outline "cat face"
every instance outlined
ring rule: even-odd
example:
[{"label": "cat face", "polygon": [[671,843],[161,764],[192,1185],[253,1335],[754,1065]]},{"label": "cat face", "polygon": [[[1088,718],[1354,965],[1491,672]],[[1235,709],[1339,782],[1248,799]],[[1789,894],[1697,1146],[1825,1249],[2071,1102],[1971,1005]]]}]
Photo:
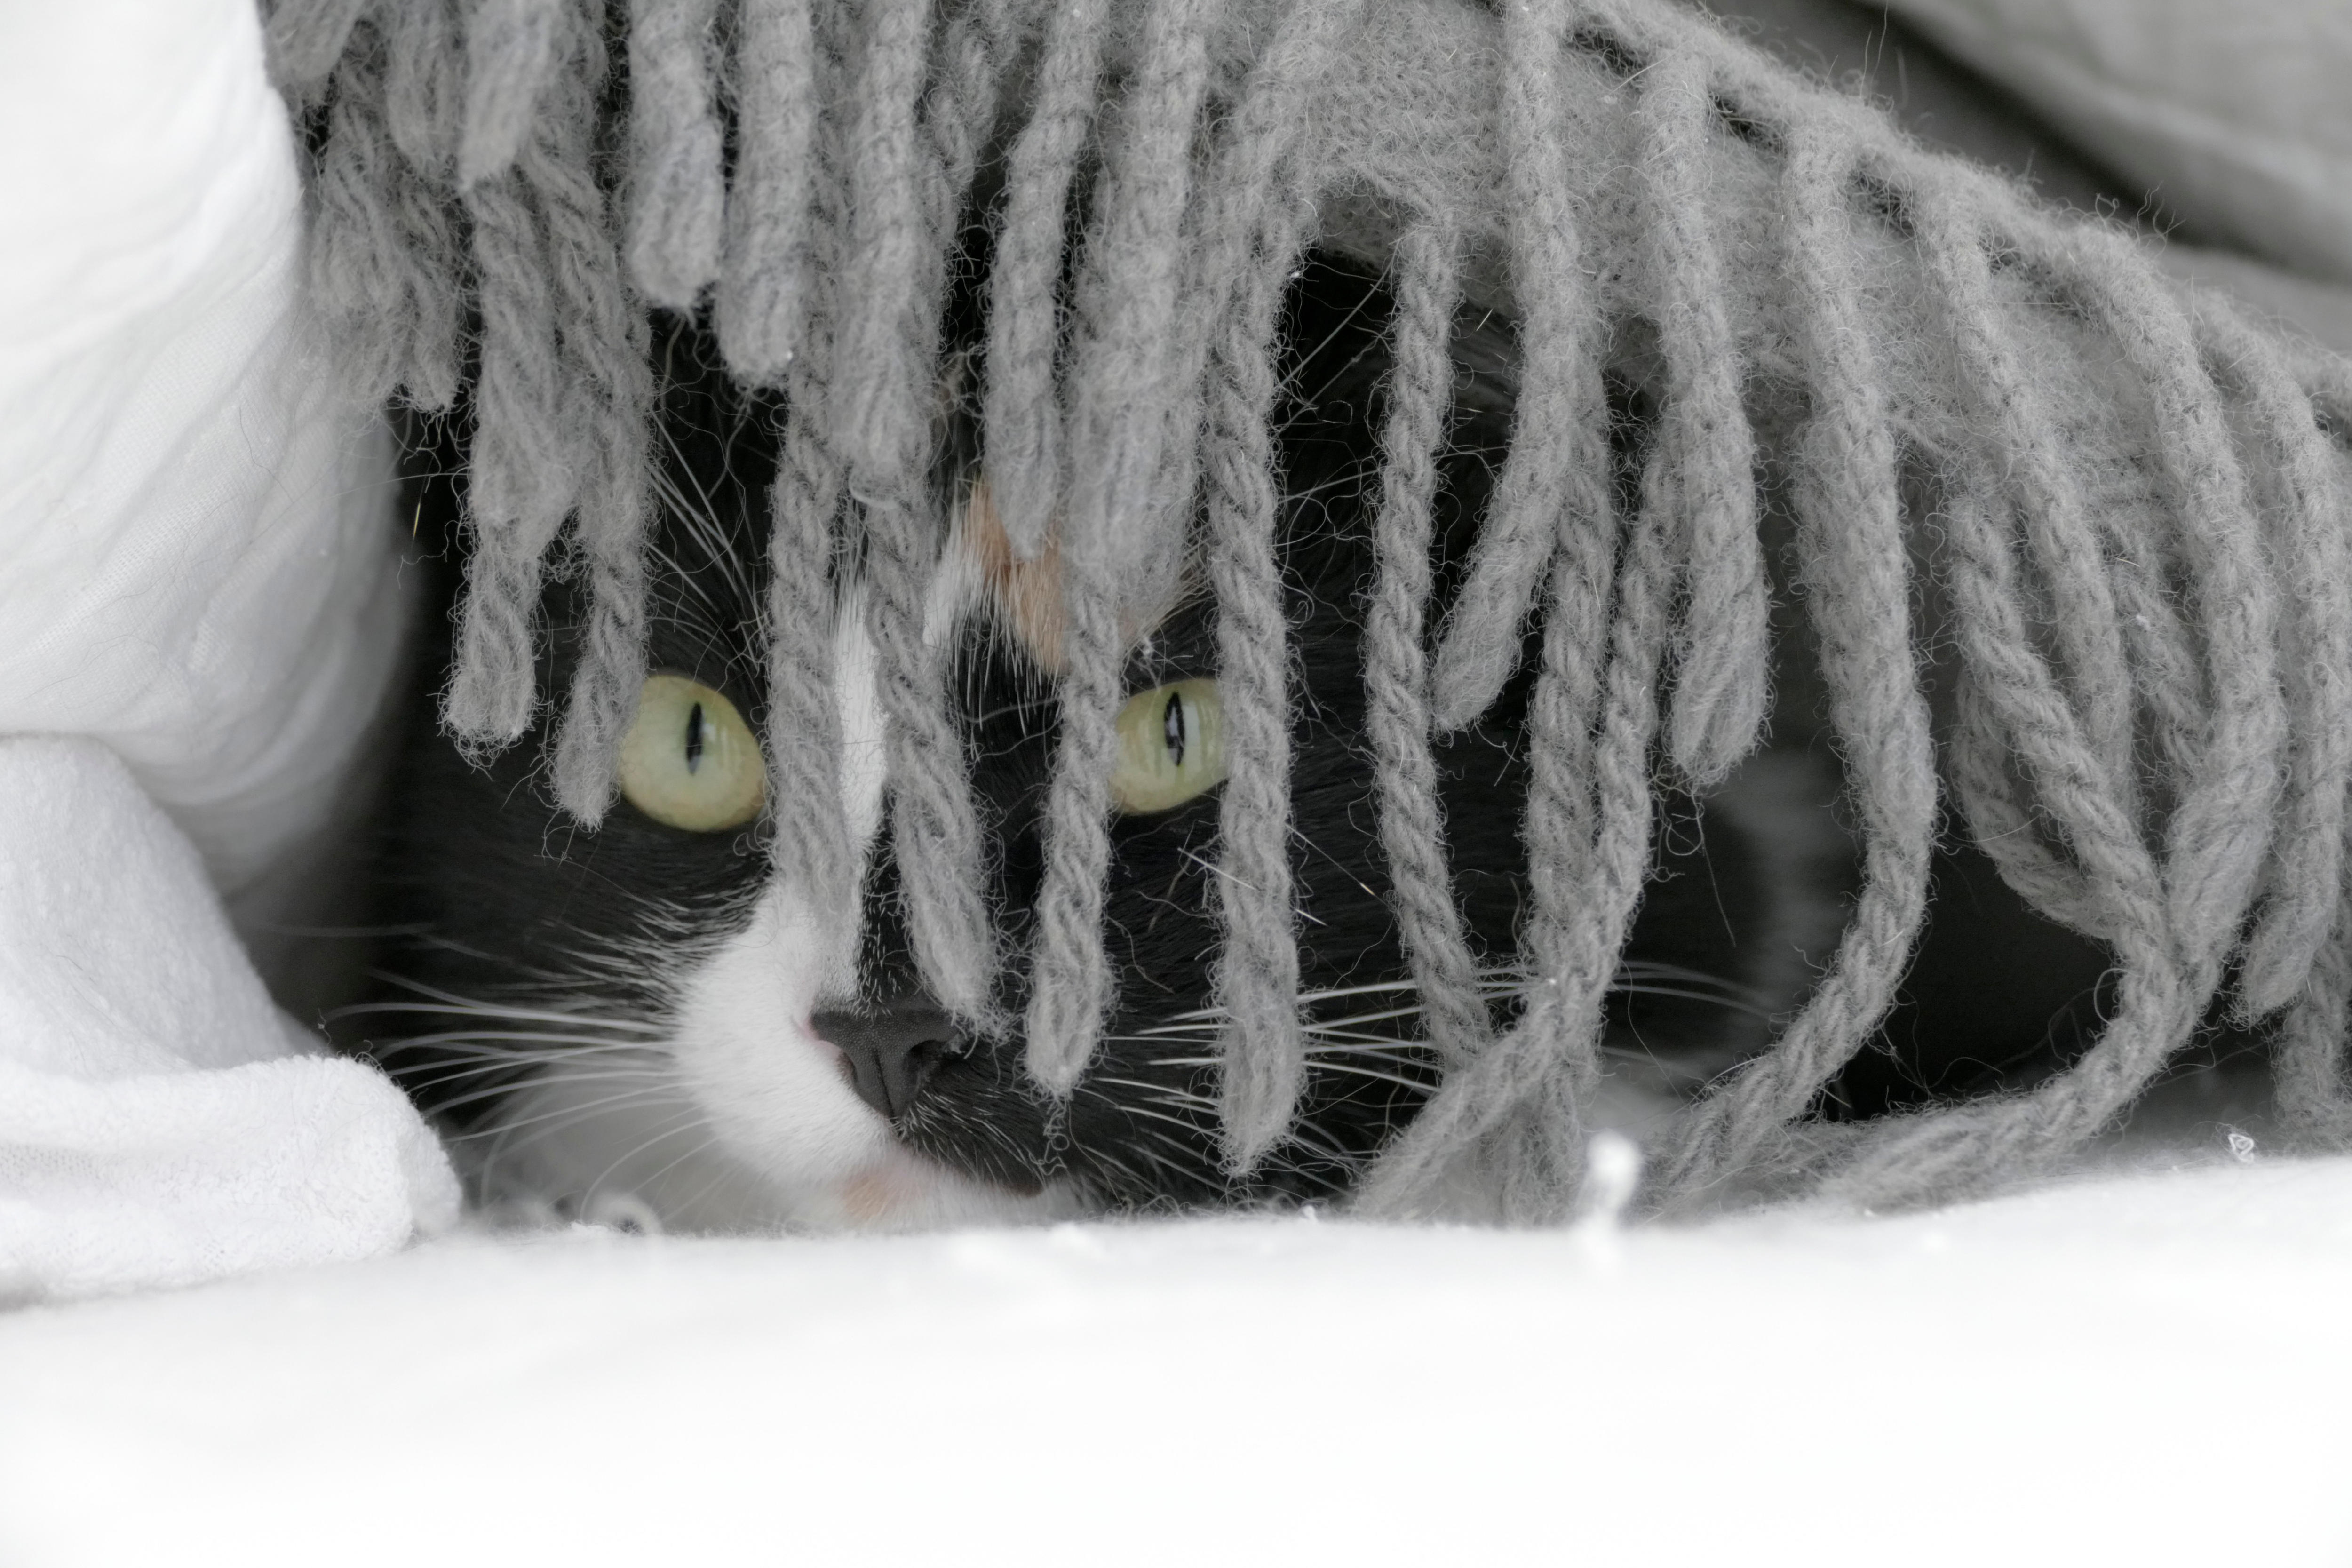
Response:
[{"label": "cat face", "polygon": [[[922,994],[908,941],[889,834],[879,702],[856,574],[841,584],[834,647],[844,799],[862,868],[856,923],[828,922],[770,864],[756,739],[767,719],[760,619],[778,411],[730,390],[707,344],[682,328],[668,338],[648,682],[621,766],[622,799],[593,833],[555,813],[534,778],[542,734],[478,771],[421,724],[402,778],[395,848],[407,941],[384,1006],[435,1026],[377,1051],[455,1131],[486,1189],[684,1225],[916,1226],[976,1217],[1291,1200],[1342,1192],[1434,1085],[1380,854],[1361,673],[1387,303],[1371,281],[1318,265],[1291,300],[1280,440],[1282,563],[1294,626],[1293,849],[1310,1069],[1291,1138],[1246,1178],[1223,1168],[1214,1117],[1218,735],[1214,605],[1196,595],[1139,629],[1129,658],[1104,936],[1118,990],[1104,1041],[1070,1100],[1055,1103],[1024,1077],[1021,1035],[967,1038]],[[955,519],[926,637],[944,660],[989,845],[989,891],[1006,964],[996,989],[1009,1018],[1023,1016],[1057,724],[1047,585],[1011,580],[987,510],[984,461],[959,455],[943,463],[939,502]],[[1497,1025],[1515,1012],[1514,941],[1525,889],[1518,824],[1526,790],[1525,674],[1482,721],[1436,752],[1458,900],[1492,977]],[[1726,1033],[1723,981],[1738,972],[1736,927],[1755,900],[1723,827],[1666,847],[1702,873],[1662,879],[1648,902],[1629,974],[1679,979],[1628,987],[1647,1042]],[[1457,577],[1507,435],[1507,391],[1471,379],[1458,405],[1437,518],[1441,601]],[[553,637],[541,689],[565,691],[581,602],[559,582],[542,605]]]}]

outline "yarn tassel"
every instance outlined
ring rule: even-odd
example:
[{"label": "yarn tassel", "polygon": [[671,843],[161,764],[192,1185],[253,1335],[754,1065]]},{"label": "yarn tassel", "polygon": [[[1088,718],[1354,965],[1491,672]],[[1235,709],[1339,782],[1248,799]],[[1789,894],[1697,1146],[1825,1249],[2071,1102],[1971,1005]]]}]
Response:
[{"label": "yarn tassel", "polygon": [[[1032,955],[1026,1064],[1031,1077],[1051,1095],[1067,1096],[1094,1052],[1113,991],[1099,929],[1108,853],[1108,776],[1118,700],[1117,550],[1132,540],[1132,521],[1147,514],[1161,423],[1167,341],[1175,303],[1177,245],[1189,191],[1189,152],[1207,80],[1208,0],[1178,0],[1151,11],[1106,172],[1101,216],[1088,237],[1068,442],[1075,470],[1061,530],[1066,619],[1065,675],[1059,689],[1061,740],[1049,800],[1038,944]],[[1234,716],[1227,697],[1229,756]]]},{"label": "yarn tassel", "polygon": [[816,47],[809,0],[740,0],[734,65],[738,144],[732,183],[728,193],[721,269],[715,296],[714,325],[722,353],[735,376],[751,386],[780,386],[802,339],[810,305],[806,250],[811,242],[811,169],[816,136]]},{"label": "yarn tassel", "polygon": [[465,66],[451,0],[407,0],[390,8],[379,23],[390,46],[384,96],[389,134],[415,171],[437,184],[446,184],[451,176],[464,108]]},{"label": "yarn tassel", "polygon": [[1983,483],[1958,485],[1948,504],[1948,575],[1966,671],[2014,745],[2105,910],[2120,971],[2116,1011],[2093,1050],[2064,1075],[2021,1099],[1885,1121],[1872,1130],[1828,1189],[1863,1204],[1913,1202],[1948,1196],[2040,1168],[2097,1131],[2193,1029],[2200,1008],[2176,954],[2161,878],[2134,821],[2105,776],[2105,764],[2027,631],[2020,604],[2011,542],[1995,526]]},{"label": "yarn tassel", "polygon": [[[924,0],[897,0],[892,6],[864,11],[868,28],[854,100],[863,106],[843,153],[848,182],[843,272],[835,287],[827,438],[864,509],[870,592],[868,614],[880,677],[895,849],[919,969],[933,998],[977,1030],[995,1029],[995,932],[982,889],[982,841],[967,780],[968,756],[946,702],[943,648],[930,644],[925,616],[945,533],[925,471],[938,321],[927,304],[935,280],[923,258],[945,256],[951,218],[971,169],[940,170],[939,141],[918,134],[917,100],[923,84]],[[954,110],[984,120],[985,104]]]},{"label": "yarn tassel", "polygon": [[1502,117],[1512,275],[1520,296],[1523,376],[1509,452],[1474,551],[1467,576],[1444,624],[1433,679],[1433,713],[1441,731],[1464,729],[1488,710],[1520,660],[1524,623],[1555,544],[1556,522],[1564,498],[1581,499],[1596,477],[1579,473],[1572,379],[1592,351],[1587,305],[1571,281],[1581,275],[1580,226],[1568,195],[1573,187],[1561,126],[1565,108],[1559,66],[1565,22],[1561,0],[1526,0],[1502,7]]},{"label": "yarn tassel", "polygon": [[1060,334],[1057,289],[1063,269],[1068,195],[1078,158],[1094,121],[1108,0],[1074,0],[1058,13],[1045,46],[1031,118],[1011,153],[1008,201],[992,266],[984,423],[992,494],[1014,556],[1034,561],[1043,549],[1059,500],[1061,415],[1055,399],[1055,369]]},{"label": "yarn tassel", "polygon": [[575,431],[581,476],[574,531],[586,569],[590,602],[568,699],[553,748],[553,795],[572,818],[592,828],[599,825],[613,793],[614,761],[635,713],[646,670],[646,427],[651,395],[644,318],[625,287],[619,249],[591,163],[595,98],[602,86],[603,40],[593,33],[602,7],[593,4],[574,23],[581,34],[574,48],[591,66],[561,78],[541,112],[545,132],[526,149],[522,162],[539,195],[560,329],[560,386],[567,426]]},{"label": "yarn tassel", "polygon": [[276,0],[266,7],[263,33],[268,77],[290,102],[301,107],[317,101],[336,72],[356,25],[370,12],[373,0]]},{"label": "yarn tassel", "polygon": [[647,300],[672,310],[689,310],[718,273],[724,215],[721,130],[712,110],[709,56],[716,0],[631,0],[628,47],[633,170],[626,254],[630,276]]},{"label": "yarn tassel", "polygon": [[1050,1095],[1065,1098],[1074,1090],[1097,1043],[1103,1019],[1115,1003],[1115,984],[1101,939],[1105,877],[1108,864],[1108,783],[1119,747],[1114,721],[1122,694],[1115,583],[1100,542],[1072,543],[1063,548],[1063,668],[1058,684],[1059,743],[1047,804],[1047,859],[1032,961],[1025,1026],[1029,1076]]},{"label": "yarn tassel", "polygon": [[457,23],[447,0],[414,0],[391,8],[375,24],[385,38],[387,57],[383,110],[386,128],[406,167],[385,172],[400,243],[412,261],[405,282],[407,328],[404,361],[397,378],[410,405],[433,414],[448,410],[458,397],[462,363],[464,252],[448,192],[463,105],[464,71]]},{"label": "yarn tassel", "polygon": [[1845,201],[1853,172],[1849,151],[1801,133],[1789,150],[1781,184],[1796,344],[1804,363],[1811,411],[1798,453],[1801,560],[1807,605],[1819,635],[1832,719],[1864,839],[1864,881],[1832,966],[1771,1051],[1716,1087],[1689,1116],[1664,1184],[1686,1194],[1716,1184],[1747,1165],[1768,1138],[1806,1112],[1822,1088],[1871,1037],[1894,999],[1924,917],[1936,814],[1935,757],[1908,626],[1911,591],[1895,451],[1874,355],[1861,319]]},{"label": "yarn tassel", "polygon": [[2277,1116],[2288,1138],[2305,1146],[2336,1152],[2352,1146],[2352,1079],[2347,1079],[2347,1041],[2352,1041],[2352,886],[2342,889],[2331,931],[2315,956],[2304,989],[2286,1011],[2273,1045],[2274,1096]]},{"label": "yarn tassel", "polygon": [[840,297],[830,416],[835,445],[851,470],[854,486],[912,484],[919,449],[927,433],[927,401],[916,387],[929,368],[915,361],[910,331],[926,240],[918,175],[917,100],[924,82],[930,0],[867,0],[864,56],[852,101],[858,105],[849,132],[848,269]]},{"label": "yarn tassel", "polygon": [[2347,501],[2336,455],[2280,353],[2224,300],[2200,300],[2196,328],[2207,364],[2240,386],[2274,476],[2270,554],[2279,565],[2290,603],[2281,665],[2290,708],[2287,787],[2265,873],[2268,898],[2245,950],[2238,983],[2238,1012],[2245,1022],[2286,1005],[2300,990],[2336,919],[2342,873],[2347,789],[2352,786],[2352,555],[2342,531]]},{"label": "yarn tassel", "polygon": [[[853,838],[846,816],[835,647],[837,618],[872,606],[837,599],[834,569],[851,546],[843,534],[845,479],[823,418],[834,354],[832,302],[847,193],[841,131],[830,121],[816,128],[808,144],[806,247],[813,262],[798,348],[780,368],[790,411],[771,498],[770,678],[767,752],[774,793],[769,806],[775,827],[771,858],[785,885],[801,891],[813,907],[853,930],[862,839]],[[725,321],[728,282],[722,279],[716,314]],[[803,65],[815,39],[802,37]],[[827,18],[838,24],[838,8],[828,8]],[[748,5],[740,25],[752,23]],[[739,163],[738,192],[746,174]]]},{"label": "yarn tassel", "polygon": [[1437,459],[1447,432],[1454,368],[1448,345],[1458,294],[1458,235],[1426,217],[1408,228],[1397,243],[1391,268],[1397,304],[1381,498],[1375,526],[1376,578],[1366,633],[1369,725],[1377,758],[1381,832],[1402,943],[1412,966],[1426,1028],[1442,1061],[1456,1067],[1490,1043],[1493,1032],[1447,866],[1435,763],[1432,753],[1423,616],[1432,584],[1432,508],[1438,480]]},{"label": "yarn tassel", "polygon": [[1228,747],[1219,900],[1223,937],[1214,984],[1226,1026],[1220,1043],[1224,1146],[1229,1169],[1240,1175],[1255,1167],[1286,1133],[1307,1068],[1297,1000],[1298,965],[1289,854],[1287,632],[1273,543],[1280,515],[1271,438],[1277,316],[1311,220],[1307,197],[1319,174],[1299,151],[1313,99],[1339,47],[1362,20],[1359,0],[1301,0],[1285,9],[1244,83],[1195,211],[1180,318],[1173,325],[1160,468],[1150,510],[1139,521],[1149,552],[1147,580],[1181,541],[1208,448],[1211,577],[1242,595],[1222,602],[1219,629]]},{"label": "yarn tassel", "polygon": [[768,754],[772,791],[769,807],[776,827],[771,857],[783,882],[818,912],[820,930],[841,931],[854,927],[855,845],[845,813],[839,707],[835,689],[834,626],[838,611],[832,572],[841,478],[813,433],[797,423],[787,433],[771,502],[771,546]]},{"label": "yarn tassel", "polygon": [[[1319,163],[1307,130],[1315,121],[1318,91],[1335,59],[1363,23],[1367,0],[1293,0],[1277,20],[1225,121],[1223,141],[1183,239],[1187,258],[1175,330],[1160,477],[1152,488],[1154,507],[1146,530],[1168,554],[1183,538],[1200,481],[1207,367],[1213,344],[1265,225],[1270,202],[1291,199],[1290,185],[1320,185]],[[1161,560],[1146,578],[1164,589],[1170,563]]]},{"label": "yarn tassel", "polygon": [[2105,909],[2122,972],[2116,1016],[2097,1045],[2074,1068],[2025,1098],[1899,1121],[1871,1138],[1835,1186],[1865,1203],[1948,1195],[2038,1170],[2106,1126],[2137,1097],[2193,1029],[2216,988],[2264,854],[2284,741],[2283,709],[2271,671],[2272,608],[2225,425],[2179,309],[2129,267],[2084,267],[2071,279],[2151,394],[2155,438],[2211,646],[2213,717],[2170,819],[2167,861],[2160,876],[2137,832],[2038,658],[2025,645],[2006,547],[1993,539],[1980,500],[1953,508],[1954,583],[1964,654],[2079,855]]},{"label": "yarn tassel", "polygon": [[1314,205],[1307,190],[1293,186],[1269,210],[1244,284],[1211,359],[1207,461],[1209,576],[1218,598],[1217,640],[1228,773],[1220,804],[1221,873],[1216,879],[1222,938],[1213,972],[1214,998],[1223,1020],[1220,1106],[1228,1167],[1238,1173],[1253,1169],[1286,1135],[1305,1076],[1305,1042],[1299,1021],[1296,902],[1291,865],[1289,633],[1275,542],[1281,513],[1270,424],[1276,393],[1275,342],[1282,297],[1311,230]]},{"label": "yarn tassel", "polygon": [[1916,205],[1914,232],[1942,326],[1955,347],[1965,387],[1989,436],[1987,463],[2007,476],[2006,494],[2024,523],[2054,605],[2053,626],[2088,731],[2112,787],[2133,792],[2132,683],[2116,604],[2077,471],[2061,454],[2061,426],[2004,323],[2004,312],[1995,300],[1989,257],[1977,237],[1974,204],[1966,192],[1944,191]]},{"label": "yarn tassel", "polygon": [[[1358,1205],[1380,1218],[1423,1217],[1458,1211],[1462,1191],[1491,1193],[1500,1218],[1516,1223],[1558,1222],[1574,1212],[1581,1185],[1585,1121],[1599,1079],[1600,1012],[1651,860],[1650,750],[1657,730],[1656,680],[1666,651],[1673,570],[1667,509],[1656,501],[1668,459],[1653,446],[1643,473],[1650,496],[1626,538],[1612,616],[1601,616],[1609,648],[1589,770],[1570,776],[1546,759],[1576,754],[1566,737],[1587,720],[1573,698],[1591,654],[1591,622],[1571,613],[1573,599],[1589,586],[1591,564],[1574,547],[1563,548],[1552,572],[1552,599],[1545,613],[1543,662],[1530,710],[1532,779],[1528,820],[1534,912],[1528,945],[1535,965],[1520,1022],[1464,1068],[1454,1071],[1367,1174]],[[1579,822],[1592,823],[1589,842],[1573,837]],[[1592,791],[1591,807],[1573,799],[1578,790]],[[1587,361],[1586,374],[1597,384],[1599,365]]]},{"label": "yarn tassel", "polygon": [[[2167,832],[2166,876],[2177,933],[2201,991],[2211,992],[2253,897],[2268,852],[2287,760],[2287,717],[2276,672],[2277,595],[2218,390],[2205,373],[2186,313],[2168,289],[2134,267],[2112,264],[2086,267],[2079,285],[2129,365],[2147,388],[2154,409],[2152,441],[2189,579],[2189,600],[2204,635],[2210,700]],[[2091,231],[2077,237],[2085,250],[2123,241]]]},{"label": "yarn tassel", "polygon": [[1673,456],[1686,584],[1668,742],[1675,763],[1696,789],[1718,784],[1758,741],[1767,707],[1768,598],[1758,532],[1753,443],[1742,402],[1742,372],[1727,313],[1722,262],[1707,215],[1705,184],[1708,129],[1715,113],[1706,63],[1692,54],[1662,58],[1643,74],[1634,118],[1641,131],[1641,223],[1668,385],[1660,438]]},{"label": "yarn tassel", "polygon": [[443,721],[459,744],[480,755],[518,739],[530,725],[537,694],[534,632],[542,557],[573,501],[576,450],[562,427],[556,383],[558,357],[551,264],[542,221],[527,183],[512,166],[531,130],[539,99],[555,72],[560,0],[481,0],[468,20],[467,105],[457,162],[461,191],[471,220],[481,342],[467,517],[474,534],[474,557],[458,620],[455,669],[443,703]]},{"label": "yarn tassel", "polygon": [[384,47],[371,27],[336,67],[327,139],[315,170],[312,228],[308,258],[311,297],[345,386],[363,404],[382,404],[410,377],[414,363],[412,334],[438,301],[446,234],[418,236],[415,223],[438,212],[388,138],[384,111]]}]

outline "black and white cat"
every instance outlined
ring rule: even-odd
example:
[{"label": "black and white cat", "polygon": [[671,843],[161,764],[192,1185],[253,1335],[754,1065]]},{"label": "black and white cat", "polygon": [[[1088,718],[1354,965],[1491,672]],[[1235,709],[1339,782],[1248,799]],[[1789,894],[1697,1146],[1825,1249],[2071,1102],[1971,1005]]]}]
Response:
[{"label": "black and white cat", "polygon": [[[1118,998],[1106,1040],[1066,1108],[1054,1107],[1024,1078],[1020,1038],[964,1039],[918,991],[887,848],[879,710],[855,581],[844,584],[835,649],[846,808],[865,864],[857,931],[826,929],[770,865],[761,824],[766,498],[781,411],[733,389],[691,324],[667,326],[650,677],[621,765],[622,799],[594,833],[560,816],[535,780],[541,734],[477,771],[420,717],[399,782],[393,855],[404,941],[375,1011],[373,1049],[451,1130],[484,1194],[667,1226],[905,1226],[989,1217],[1304,1200],[1342,1193],[1433,1084],[1378,850],[1360,676],[1389,301],[1376,280],[1327,258],[1306,268],[1289,300],[1281,432],[1282,556],[1297,637],[1293,853],[1312,1066],[1294,1133],[1265,1168],[1238,1182],[1221,1167],[1213,1117],[1217,716],[1212,606],[1181,604],[1132,649],[1106,928]],[[1761,1046],[1835,941],[1853,853],[1829,809],[1836,777],[1800,681],[1784,684],[1775,744],[1711,803],[1665,796],[1658,860],[1613,1000],[1614,1116],[1638,1119]],[[955,519],[929,632],[951,669],[992,851],[992,897],[1009,963],[999,994],[1021,1016],[1024,954],[1041,880],[1040,823],[1055,745],[1050,584],[1010,565],[961,414],[944,416],[940,504]],[[1877,1110],[1929,1090],[1972,1088],[2007,1060],[2054,1060],[2071,1034],[2050,1020],[2091,994],[2102,956],[2043,927],[2054,942],[1987,1007],[1905,1006],[1889,1026],[1905,1048],[1852,1068],[1824,1100],[1824,1114]],[[1517,833],[1526,784],[1526,670],[1485,720],[1438,752],[1457,894],[1508,1024],[1525,859]],[[1441,605],[1464,560],[1509,434],[1512,351],[1505,323],[1465,321],[1456,345],[1463,370],[1436,523]],[[553,636],[541,689],[565,690],[577,601],[558,581],[543,604]],[[1979,862],[1948,854],[1945,868],[2007,931],[2023,914]],[[1645,432],[1640,394],[1620,386],[1621,459],[1629,480]],[[1925,955],[1922,975],[1965,971],[1976,949]]]}]

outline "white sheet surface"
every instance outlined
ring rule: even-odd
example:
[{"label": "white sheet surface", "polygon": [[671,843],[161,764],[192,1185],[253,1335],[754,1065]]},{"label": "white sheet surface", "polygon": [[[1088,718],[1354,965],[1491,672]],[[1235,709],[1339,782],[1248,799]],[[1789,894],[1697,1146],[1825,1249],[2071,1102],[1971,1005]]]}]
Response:
[{"label": "white sheet surface", "polygon": [[0,1560],[26,1568],[123,1563],[1449,1563],[2264,1564],[2352,1562],[2352,1163],[2254,1160],[1881,1221],[1797,1215],[1620,1235],[1383,1230],[1308,1219],[1108,1226],[867,1240],[685,1241],[580,1232],[519,1243],[463,1237],[376,1261],[0,1319]]}]

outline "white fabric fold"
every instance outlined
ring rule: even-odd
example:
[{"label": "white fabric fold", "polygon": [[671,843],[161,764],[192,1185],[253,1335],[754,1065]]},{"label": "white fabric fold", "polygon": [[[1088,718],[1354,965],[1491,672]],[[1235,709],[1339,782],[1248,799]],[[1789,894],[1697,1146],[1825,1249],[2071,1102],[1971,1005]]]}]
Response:
[{"label": "white fabric fold", "polygon": [[301,293],[301,189],[285,108],[267,82],[253,0],[75,0],[75,4],[0,5],[0,1299],[55,1298],[191,1282],[259,1268],[374,1255],[454,1217],[457,1188],[436,1141],[392,1083],[365,1064],[335,1058],[273,1005],[221,902],[253,922],[300,921],[299,880],[344,826],[398,656],[405,612],[384,422],[341,395]]},{"label": "white fabric fold", "polygon": [[0,741],[0,1295],[51,1299],[193,1282],[268,1267],[372,1256],[455,1221],[457,1184],[436,1140],[398,1089],[367,1065],[331,1057],[272,1004],[236,941],[194,849],[104,746],[84,739],[21,737]]}]

